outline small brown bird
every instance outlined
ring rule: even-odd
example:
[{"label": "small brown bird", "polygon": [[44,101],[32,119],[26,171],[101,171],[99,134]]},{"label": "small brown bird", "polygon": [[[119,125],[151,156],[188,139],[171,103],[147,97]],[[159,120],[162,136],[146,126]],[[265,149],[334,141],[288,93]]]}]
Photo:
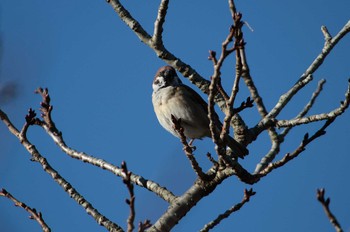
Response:
[{"label": "small brown bird", "polygon": [[[164,66],[159,69],[156,74],[152,85],[153,89],[152,99],[153,107],[159,122],[163,127],[165,129],[176,137],[180,137],[173,127],[173,123],[171,119],[171,114],[177,119],[181,119],[181,125],[184,130],[184,133],[187,138],[194,139],[200,139],[204,137],[211,137],[211,133],[209,128],[208,107],[207,103],[202,99],[200,95],[188,86],[184,85],[176,73],[175,69],[170,66]],[[241,158],[248,154],[248,150],[243,146],[228,135],[226,139],[228,147],[232,150],[234,154]],[[216,120],[217,130],[221,131],[222,123],[218,120]],[[216,117],[218,119],[217,114]]]}]

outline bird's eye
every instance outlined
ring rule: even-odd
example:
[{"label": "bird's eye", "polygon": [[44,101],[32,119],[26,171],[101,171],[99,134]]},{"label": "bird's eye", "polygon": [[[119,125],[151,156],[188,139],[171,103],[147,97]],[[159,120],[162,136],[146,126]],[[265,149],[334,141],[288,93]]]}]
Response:
[{"label": "bird's eye", "polygon": [[154,82],[155,85],[158,85],[159,84],[159,80],[157,78]]}]

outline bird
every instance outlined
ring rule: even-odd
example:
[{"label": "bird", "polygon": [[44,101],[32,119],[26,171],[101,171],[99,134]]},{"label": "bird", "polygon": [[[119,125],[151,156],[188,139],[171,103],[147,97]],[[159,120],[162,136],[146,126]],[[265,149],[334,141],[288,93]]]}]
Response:
[{"label": "bird", "polygon": [[[157,119],[162,127],[173,135],[180,138],[180,136],[173,126],[172,116],[179,120],[181,126],[184,130],[184,135],[191,140],[190,144],[195,139],[201,139],[205,137],[211,137],[211,132],[209,126],[210,121],[208,117],[208,105],[199,94],[190,87],[182,83],[174,68],[170,66],[163,66],[157,71],[152,84],[153,91],[152,96],[152,102]],[[250,152],[245,147],[229,136],[226,136],[225,140],[229,148],[232,150],[233,154],[241,158],[242,158]],[[214,116],[216,126],[218,131],[221,132],[222,125],[216,112]]]}]

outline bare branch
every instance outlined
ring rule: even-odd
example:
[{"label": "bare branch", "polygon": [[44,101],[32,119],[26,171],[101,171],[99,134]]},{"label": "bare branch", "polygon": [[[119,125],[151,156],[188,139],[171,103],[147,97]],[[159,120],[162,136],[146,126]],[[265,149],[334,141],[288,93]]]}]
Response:
[{"label": "bare branch", "polygon": [[242,17],[242,14],[236,11],[233,1],[229,0],[229,4],[231,11],[232,16],[235,24],[235,36],[237,48],[238,49],[236,62],[240,62],[240,64],[236,64],[236,68],[238,65],[240,69],[240,74],[245,82],[245,83],[248,88],[253,99],[256,103],[257,108],[262,117],[264,117],[267,113],[267,111],[255,85],[250,74],[250,70],[248,64],[245,52],[245,44],[243,36],[242,27],[245,24],[241,21]]},{"label": "bare branch", "polygon": [[271,163],[257,174],[256,175],[261,178],[261,177],[265,176],[275,169],[279,168],[283,166],[291,160],[297,157],[301,153],[304,151],[307,145],[319,137],[320,137],[326,134],[325,130],[330,124],[334,122],[335,118],[334,118],[327,120],[323,126],[316,132],[315,132],[313,136],[309,137],[308,133],[306,133],[301,143],[296,149],[293,153],[288,153],[280,160],[273,163]]},{"label": "bare branch", "polygon": [[[327,82],[323,79],[319,81],[317,87],[315,91],[312,95],[310,100],[305,106],[301,112],[294,118],[296,119],[301,118],[307,114],[314,104],[317,98],[323,89],[323,85]],[[279,136],[284,138],[289,132],[292,128],[293,127],[287,127]]]},{"label": "bare branch", "polygon": [[190,209],[194,206],[204,197],[211,193],[217,186],[220,183],[229,176],[225,172],[219,171],[215,178],[211,181],[206,183],[205,187],[202,186],[202,183],[196,183],[187,190],[183,195],[178,198],[169,206],[167,210],[157,221],[154,225],[147,230],[149,232],[170,231],[187,213]]},{"label": "bare branch", "polygon": [[124,175],[123,176],[123,182],[126,186],[128,190],[130,197],[130,199],[126,199],[126,203],[128,204],[130,208],[130,213],[127,222],[127,228],[128,232],[132,232],[134,229],[134,221],[136,213],[135,212],[135,202],[134,187],[132,183],[130,178],[131,176],[131,172],[128,171],[127,167],[126,162],[123,161],[121,165],[122,171]]},{"label": "bare branch", "polygon": [[[276,125],[275,118],[282,110],[292,98],[295,94],[313,79],[312,75],[318,68],[320,66],[336,44],[350,31],[350,20],[339,32],[335,37],[328,41],[327,40],[321,52],[309,67],[306,71],[296,83],[290,90],[281,96],[278,102],[275,106],[254,128],[250,129],[250,134],[253,135],[249,138],[253,141],[260,133],[266,129]],[[300,124],[312,121],[323,120],[341,114],[340,112],[348,106],[348,100],[344,103],[342,102],[340,108],[339,106],[338,111],[330,112],[330,114],[324,115],[318,115],[313,117],[309,117],[302,119],[297,119],[294,121],[288,121],[291,123]],[[280,143],[278,139],[279,137],[275,136],[278,140],[273,141],[273,146],[279,150],[279,145]],[[269,153],[271,153],[272,159],[277,153],[275,150],[271,149]],[[322,30],[325,35],[325,32],[328,39],[328,34],[323,26]],[[279,126],[283,126],[283,122],[279,122]],[[284,126],[290,127],[291,125],[285,125]],[[348,99],[348,97],[345,98]]]},{"label": "bare branch", "polygon": [[322,32],[324,36],[325,42],[326,44],[330,42],[332,38],[332,37],[328,31],[327,27],[326,26],[322,26],[321,29]]},{"label": "bare branch", "polygon": [[336,117],[344,113],[345,111],[348,107],[350,103],[350,78],[348,88],[346,92],[344,101],[341,102],[340,107],[339,107],[328,113],[319,114],[301,118],[297,118],[290,120],[279,120],[276,125],[279,127],[291,127],[296,126],[301,124],[305,124],[318,121],[325,120]]},{"label": "bare branch", "polygon": [[[233,0],[229,0],[229,7],[234,21],[235,35],[235,45],[237,49],[236,56],[236,81],[240,75],[243,79],[255,103],[256,103],[257,109],[263,119],[267,115],[267,111],[262,99],[258,92],[256,87],[251,76],[247,60],[245,53],[245,44],[242,29],[243,23],[241,20],[243,15],[237,11]],[[272,148],[278,148],[273,150],[272,154],[276,153],[276,151],[279,151],[279,145],[278,136],[274,128],[270,127],[268,131],[272,144]],[[255,140],[255,136],[250,136],[248,141],[248,133],[239,136],[244,138],[242,140],[247,144]],[[236,90],[234,85],[232,92],[230,100],[233,101],[228,103],[232,105],[235,98]],[[225,122],[232,119],[234,115],[231,111],[225,119]],[[242,121],[243,122],[237,122],[244,126],[246,124]],[[239,120],[241,117],[235,117],[235,120]],[[226,125],[224,128],[226,131],[229,127]],[[238,133],[235,131],[235,137],[238,137]],[[232,124],[233,125],[237,124],[234,121]],[[244,131],[244,127],[239,129]],[[236,131],[239,128],[234,127]],[[252,104],[250,102],[250,107]]]},{"label": "bare branch", "polygon": [[42,214],[41,212],[37,212],[35,208],[32,208],[17,199],[7,191],[5,189],[1,189],[0,192],[0,196],[2,196],[7,198],[14,202],[16,207],[17,206],[20,207],[27,211],[30,215],[29,218],[32,219],[36,220],[41,227],[44,232],[50,232],[51,230],[47,224],[46,223],[42,216]]},{"label": "bare branch", "polygon": [[[209,87],[208,102],[208,117],[210,120],[210,128],[212,136],[213,142],[218,145],[217,152],[219,156],[222,156],[224,136],[227,136],[228,129],[224,131],[227,133],[220,136],[217,131],[217,126],[215,122],[216,118],[216,114],[214,108],[214,99],[218,89],[227,101],[228,97],[226,93],[223,89],[221,85],[221,68],[227,56],[233,52],[235,48],[228,50],[227,47],[232,41],[235,33],[235,28],[231,25],[229,33],[227,37],[222,44],[222,48],[220,58],[217,60],[215,55],[217,54],[214,51],[210,51],[210,55],[209,57],[213,62],[214,68],[214,72],[211,78],[211,82]],[[226,102],[226,109],[229,110],[229,109]]]},{"label": "bare branch", "polygon": [[[324,120],[334,117],[336,117],[343,113],[349,104],[349,89],[346,93],[346,97],[344,102],[341,102],[341,106],[337,109],[326,114],[315,115],[304,118],[299,117],[292,120],[274,122],[270,119],[274,119],[287,104],[297,92],[301,89],[313,79],[312,75],[322,63],[334,46],[338,43],[341,38],[347,34],[350,30],[350,20],[340,31],[335,37],[328,41],[330,35],[324,26],[322,29],[323,33],[324,33],[326,38],[326,42],[322,51],[317,57],[298,81],[289,91],[281,96],[278,102],[274,108],[270,111],[268,115],[259,122],[254,128],[250,129],[251,134],[253,134],[252,138],[253,140],[263,131],[267,128],[270,128],[271,124],[276,125],[280,127],[290,127],[315,121]],[[279,150],[280,141],[279,140],[283,141],[283,134],[282,136],[274,137],[278,140],[273,141],[273,145],[269,153],[265,156],[257,167],[256,172],[262,169],[267,163],[271,162]]]},{"label": "bare branch", "polygon": [[271,118],[275,118],[281,111],[285,106],[299,90],[312,80],[312,75],[320,66],[334,47],[346,34],[350,32],[350,22],[349,20],[346,24],[339,32],[336,36],[327,42],[325,44],[321,52],[307,69],[305,72],[291,89],[287,92],[281,96],[278,102],[275,106],[269,113],[267,117]]},{"label": "bare branch", "polygon": [[67,181],[54,169],[51,166],[48,162],[40,153],[33,144],[30,143],[26,137],[21,135],[17,128],[13,125],[5,113],[0,109],[0,118],[8,128],[12,134],[16,136],[19,140],[23,146],[31,155],[33,161],[40,163],[46,173],[48,173],[53,179],[55,181],[63,188],[66,193],[80,205],[84,208],[87,213],[95,219],[98,224],[104,226],[107,230],[116,232],[123,231],[122,228],[117,225],[101,214],[93,207],[91,203],[86,200],[77,190],[73,188],[71,184]]},{"label": "bare branch", "polygon": [[[118,176],[123,177],[122,171],[120,168],[100,158],[96,158],[86,153],[75,150],[66,145],[64,141],[62,136],[57,136],[52,133],[44,124],[42,128],[52,137],[54,141],[62,150],[64,152],[71,157],[82,161],[109,171],[113,173]],[[170,203],[176,199],[176,196],[170,191],[164,187],[153,181],[145,178],[143,176],[132,173],[131,176],[131,181],[139,186],[147,189],[163,199],[164,200]]]},{"label": "bare branch", "polygon": [[325,199],[325,189],[317,189],[317,199],[321,204],[327,216],[337,232],[343,232],[343,230],[340,225],[338,221],[334,215],[330,210],[329,206],[330,202],[330,198]]},{"label": "bare branch", "polygon": [[[220,136],[222,140],[229,134],[229,130],[231,123],[232,118],[241,110],[238,109],[234,110],[233,107],[235,100],[237,94],[239,90],[239,83],[241,75],[242,69],[241,60],[238,52],[236,52],[236,74],[235,78],[230,97],[223,91],[221,84],[221,80],[220,76],[219,76],[218,81],[217,87],[220,93],[223,95],[226,102],[226,115],[223,122],[222,130]],[[220,75],[220,70],[223,62],[228,55],[239,47],[245,44],[241,44],[242,40],[239,36],[241,35],[239,32],[241,29],[242,24],[238,23],[237,20],[234,20],[234,25],[230,28],[230,32],[228,36],[222,45],[222,49],[221,56],[218,62],[214,63],[214,74],[213,76]],[[228,44],[232,41],[235,36],[234,46],[230,49],[230,53],[226,51]],[[234,8],[233,1],[229,1],[231,11]],[[232,124],[233,128],[236,130],[235,124]],[[234,16],[236,14],[233,14],[233,19],[235,19]]]},{"label": "bare branch", "polygon": [[[214,72],[211,78],[211,82],[209,87],[208,106],[208,117],[210,121],[209,125],[213,141],[216,145],[216,151],[218,155],[222,158],[224,158],[224,149],[227,143],[231,149],[234,156],[238,156],[242,158],[248,154],[248,150],[236,141],[228,136],[229,132],[229,128],[231,121],[232,117],[241,110],[245,108],[249,104],[242,104],[240,108],[236,109],[233,109],[234,100],[236,95],[238,91],[238,85],[240,76],[236,77],[235,84],[233,88],[233,96],[231,93],[230,99],[224,90],[221,84],[221,68],[227,56],[229,55],[239,47],[243,45],[241,38],[239,37],[242,24],[240,22],[240,14],[234,18],[234,25],[230,27],[229,33],[225,40],[222,42],[220,59],[216,59],[216,53],[213,51],[209,51],[209,59],[212,60],[214,68]],[[218,119],[214,109],[214,100],[218,91],[223,97],[225,101],[226,106],[224,123],[222,126],[220,135],[217,127],[222,125],[218,121],[217,123]],[[231,48],[228,48],[228,45],[232,42],[234,37],[236,39]]]},{"label": "bare branch", "polygon": [[244,192],[244,196],[241,202],[235,205],[229,209],[227,210],[222,214],[218,215],[218,217],[214,220],[204,226],[203,229],[200,230],[200,232],[206,232],[218,225],[223,219],[227,218],[233,213],[241,209],[245,204],[245,203],[249,202],[251,196],[255,195],[256,193],[251,189],[249,190],[245,189]]},{"label": "bare branch", "polygon": [[[56,127],[51,116],[51,111],[54,109],[50,103],[48,90],[46,89],[39,88],[36,92],[42,96],[43,100],[41,103],[42,108],[40,109],[42,113],[43,122],[35,118],[35,124],[41,126],[46,132],[53,140],[60,149],[65,153],[71,157],[101,168],[109,171],[113,173],[118,176],[123,177],[123,173],[122,169],[102,159],[96,158],[83,152],[80,152],[73,149],[66,145],[62,134]],[[176,198],[175,195],[164,187],[160,186],[158,183],[148,180],[141,176],[132,173],[130,178],[133,183],[145,188],[161,197],[163,199],[168,202],[172,202]]]},{"label": "bare branch", "polygon": [[[284,140],[285,137],[289,132],[292,128],[293,127],[287,127],[278,137],[278,143],[273,143],[271,148],[269,152],[262,158],[259,164],[257,164],[256,168],[254,172],[254,173],[258,173],[263,169],[271,162],[274,160],[275,156],[279,153],[280,149],[280,145]],[[295,117],[295,119],[300,118],[307,114],[308,111],[310,110],[314,103],[316,99],[319,95],[325,82],[325,80],[320,80],[317,87],[310,100],[306,105],[302,111]]]},{"label": "bare branch", "polygon": [[203,172],[202,168],[200,167],[193,154],[193,147],[190,146],[187,142],[186,137],[184,133],[184,130],[181,125],[181,117],[180,119],[176,119],[175,116],[171,115],[171,119],[173,123],[173,128],[177,131],[180,136],[181,143],[182,143],[184,147],[183,149],[186,155],[190,162],[193,169],[197,175],[200,180],[205,181],[212,179],[215,176],[211,177]]},{"label": "bare branch", "polygon": [[229,7],[232,17],[233,18],[237,11],[235,5],[234,1],[232,0],[228,0]]},{"label": "bare branch", "polygon": [[[38,89],[38,93],[44,98],[41,104],[42,120],[38,119],[34,111],[30,109],[26,118],[26,122],[21,131],[17,130],[12,124],[5,113],[0,110],[0,118],[8,128],[19,140],[32,156],[34,161],[39,162],[47,173],[51,175],[53,179],[99,223],[111,231],[122,231],[122,229],[102,215],[87,201],[62,177],[56,172],[34,146],[28,140],[26,136],[29,126],[39,124],[61,149],[71,157],[107,170],[123,178],[124,182],[128,189],[130,197],[127,201],[130,207],[130,213],[128,219],[128,231],[132,231],[134,227],[135,211],[135,205],[134,183],[155,193],[170,204],[167,210],[153,226],[149,220],[139,223],[139,231],[170,231],[201,199],[214,191],[216,187],[229,177],[236,175],[243,183],[254,184],[274,170],[284,165],[304,151],[308,144],[326,133],[325,129],[341,114],[346,110],[349,104],[350,84],[344,101],[339,108],[327,114],[322,114],[304,117],[313,104],[313,100],[318,96],[312,97],[309,103],[297,117],[291,120],[275,120],[278,115],[297,92],[312,80],[312,75],[338,41],[350,31],[350,20],[344,27],[333,39],[325,26],[321,29],[325,38],[325,44],[321,53],[291,89],[283,95],[272,110],[268,112],[251,76],[245,52],[245,44],[242,31],[243,21],[241,21],[242,15],[237,11],[233,0],[228,0],[230,10],[234,23],[226,39],[222,44],[221,56],[217,58],[215,52],[211,51],[209,58],[213,62],[214,72],[210,82],[205,79],[190,66],[168,51],[163,43],[163,28],[168,8],[169,0],[160,0],[157,17],[154,23],[153,35],[149,34],[142,26],[124,7],[118,0],[106,0],[119,16],[132,31],[137,35],[139,39],[152,49],[158,57],[173,67],[205,93],[208,94],[208,116],[210,120],[210,128],[219,158],[218,161],[214,160],[208,152],[207,156],[214,166],[207,173],[203,172],[193,154],[193,148],[187,142],[181,127],[181,119],[172,118],[175,128],[180,135],[184,148],[185,153],[198,177],[196,181],[183,195],[178,197],[164,187],[156,183],[134,174],[128,170],[124,162],[120,168],[105,161],[75,150],[67,146],[60,131],[56,127],[51,115],[52,111],[48,90]],[[254,141],[261,132],[267,130],[272,143],[270,151],[263,159],[260,169],[253,175],[241,166],[235,157],[226,155],[226,146],[230,123],[234,127],[234,134],[241,137],[236,140],[245,145]],[[278,152],[285,136],[292,127],[298,125],[317,120],[328,120],[311,138],[307,133],[303,140],[293,153],[285,155],[281,160],[271,163]],[[249,130],[238,114],[242,110],[253,105],[252,99],[248,98],[238,108],[234,108],[235,102],[239,89],[239,82],[242,77],[262,119],[257,125]],[[221,83],[221,68],[226,57],[236,51],[236,74],[230,97],[225,91]],[[204,227],[203,231],[209,230],[243,206],[255,192],[251,189],[246,191],[243,200],[232,207],[213,221]],[[213,109],[216,102],[225,114],[224,125],[218,124],[218,117]],[[278,136],[275,126],[287,128]],[[328,208],[329,200],[324,200],[323,192],[322,197]]]},{"label": "bare branch", "polygon": [[256,174],[258,173],[265,168],[274,160],[276,156],[280,151],[280,144],[282,144],[278,141],[273,141],[270,149],[265,156],[261,159],[260,163],[257,164],[255,169],[254,174]]},{"label": "bare branch", "polygon": [[158,13],[156,20],[154,24],[154,33],[152,37],[153,42],[157,45],[158,44],[163,43],[162,38],[163,26],[167,12],[169,1],[170,0],[162,0],[159,6]]},{"label": "bare branch", "polygon": [[107,2],[111,5],[114,10],[119,16],[122,21],[138,36],[141,41],[148,45],[150,45],[151,41],[151,37],[147,32],[140,24],[124,7],[120,2],[119,0],[107,0]]},{"label": "bare branch", "polygon": [[213,158],[209,152],[207,153],[207,157],[211,163],[212,163],[214,168],[214,172],[218,172],[217,171],[219,167],[219,163]]},{"label": "bare branch", "polygon": [[55,134],[59,135],[62,133],[56,128],[55,124],[52,119],[51,115],[53,108],[53,107],[50,103],[51,99],[47,88],[43,89],[44,88],[39,88],[35,90],[35,93],[40,94],[42,97],[42,102],[40,103],[41,107],[40,109],[41,113],[41,117],[42,117],[45,123],[49,129],[51,131]]},{"label": "bare branch", "polygon": [[148,220],[143,221],[145,222],[140,222],[139,224],[139,228],[138,232],[142,232],[147,231],[145,230],[152,226],[151,222]]},{"label": "bare branch", "polygon": [[260,177],[256,175],[252,175],[248,172],[236,161],[232,161],[232,163],[227,167],[223,169],[219,169],[213,179],[209,181],[205,182],[205,185],[199,180],[185,192],[182,196],[178,197],[175,201],[171,203],[167,210],[158,220],[152,227],[147,230],[149,232],[170,231],[191,209],[193,207],[204,197],[208,195],[215,190],[216,187],[221,184],[224,180],[233,175],[235,175],[241,180],[247,184],[251,184],[255,183],[259,181]]},{"label": "bare branch", "polygon": [[[140,24],[124,7],[118,0],[107,0],[107,1],[122,20],[138,37],[138,38],[153,50],[160,59],[161,59],[181,73],[184,77],[188,78],[190,82],[194,84],[204,93],[208,94],[210,82],[204,78],[198,73],[188,64],[184,62],[169,51],[166,48],[162,42],[159,38],[161,38],[161,30],[166,13],[167,5],[167,1],[164,0],[162,1],[158,10],[158,15],[159,21],[156,20],[156,26],[154,30],[156,33],[151,37]],[[215,97],[215,101],[223,111],[226,107],[225,102],[222,96],[218,93]],[[158,40],[154,40],[155,36],[157,36]]]}]

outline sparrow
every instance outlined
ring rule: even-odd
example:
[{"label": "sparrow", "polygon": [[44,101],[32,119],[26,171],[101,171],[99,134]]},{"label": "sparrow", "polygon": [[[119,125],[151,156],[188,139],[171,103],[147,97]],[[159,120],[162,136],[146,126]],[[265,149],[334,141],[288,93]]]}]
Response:
[{"label": "sparrow", "polygon": [[[208,117],[208,105],[198,93],[188,86],[182,83],[174,68],[170,66],[166,66],[159,68],[154,78],[152,86],[153,90],[152,97],[152,101],[155,113],[159,122],[163,128],[175,136],[181,137],[173,127],[173,123],[171,119],[172,114],[177,120],[180,120],[180,124],[184,131],[184,135],[192,141],[195,139],[201,139],[205,137],[211,137],[211,132],[209,126],[210,121]],[[241,158],[248,154],[248,150],[246,148],[228,135],[225,139],[229,148],[232,150],[233,154]],[[215,123],[218,131],[221,131],[222,125],[216,113],[214,118],[216,118]]]}]

